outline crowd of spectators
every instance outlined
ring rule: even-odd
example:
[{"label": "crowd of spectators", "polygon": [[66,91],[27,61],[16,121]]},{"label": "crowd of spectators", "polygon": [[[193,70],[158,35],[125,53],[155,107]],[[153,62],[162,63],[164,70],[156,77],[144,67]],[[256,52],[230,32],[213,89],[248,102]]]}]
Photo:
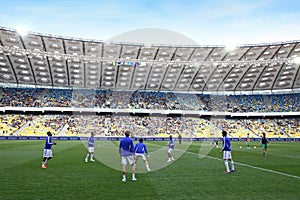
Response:
[{"label": "crowd of spectators", "polygon": [[21,128],[24,125],[28,122],[32,120],[32,115],[18,115],[10,114],[6,114],[4,115],[0,115],[0,135],[11,135]]},{"label": "crowd of spectators", "polygon": [[146,115],[142,116],[132,115],[74,115],[33,115],[5,114],[0,116],[1,121],[0,126],[0,135],[14,135],[18,136],[45,135],[47,131],[52,131],[55,136],[89,136],[91,132],[96,132],[96,136],[123,136],[125,130],[129,130],[137,137],[167,137],[171,134],[176,137],[180,135],[189,138],[194,137],[213,138],[217,138],[221,137],[221,130],[226,129],[231,137],[244,138],[249,134],[252,137],[260,137],[262,133],[266,133],[268,137],[279,137],[283,138],[292,137],[300,137],[300,118],[270,119],[266,118],[254,119],[242,119],[212,118],[208,118],[176,116],[152,116]]},{"label": "crowd of spectators", "polygon": [[43,95],[42,96],[43,100],[39,107],[71,107],[71,103],[70,99],[72,99],[72,91],[70,90],[66,90],[48,89],[44,89]]},{"label": "crowd of spectators", "polygon": [[57,89],[25,88],[2,88],[0,99],[0,107],[8,106],[17,107],[68,107],[91,108],[135,109],[168,110],[173,110],[210,111],[241,113],[254,112],[300,112],[300,93],[288,94],[256,95],[217,95],[195,94],[188,94],[168,92],[163,92],[121,91],[82,89]]},{"label": "crowd of spectators", "polygon": [[[43,135],[46,130],[53,130],[55,135],[80,136],[88,133],[92,130],[103,136],[118,136],[123,135],[124,130],[130,130],[135,134],[139,136],[167,136],[170,134],[180,134],[185,137],[217,137],[221,129],[227,129],[230,135],[236,137],[245,137],[248,133],[253,137],[259,137],[262,131],[273,137],[285,137],[300,136],[300,129],[299,118],[289,118],[283,119],[279,118],[271,119],[264,118],[256,119],[223,119],[218,117],[207,119],[197,117],[171,116],[132,116],[124,113],[121,115],[98,115],[94,114],[86,115],[24,115],[14,114],[16,115],[4,114],[0,115],[0,135]],[[198,111],[209,112],[215,111],[222,112],[242,113],[255,112],[300,112],[300,93],[286,94],[258,95],[215,95],[193,94],[166,92],[123,91],[80,89],[59,89],[37,88],[0,88],[0,107],[10,106],[13,107],[67,107],[90,108],[135,109]]]},{"label": "crowd of spectators", "polygon": [[21,88],[2,88],[1,94],[0,107],[6,106],[19,107],[38,107],[42,106],[43,100],[42,98],[41,100],[41,93],[44,91],[41,89]]}]

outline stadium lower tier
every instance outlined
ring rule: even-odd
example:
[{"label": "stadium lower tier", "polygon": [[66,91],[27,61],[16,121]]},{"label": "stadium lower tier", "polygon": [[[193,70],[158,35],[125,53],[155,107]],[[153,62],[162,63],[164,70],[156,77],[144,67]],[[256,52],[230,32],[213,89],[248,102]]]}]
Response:
[{"label": "stadium lower tier", "polygon": [[244,138],[248,136],[252,138],[260,137],[264,132],[270,138],[300,138],[300,118],[255,118],[257,119],[249,118],[231,119],[227,118],[213,117],[208,118],[177,116],[146,116],[120,115],[66,115],[40,115],[2,114],[0,117],[0,136],[45,136],[47,131],[53,132],[54,136],[89,136],[91,132],[95,132],[97,136],[111,137],[124,135],[125,130],[130,130],[133,136],[140,137],[168,137],[169,135],[186,137],[190,138],[194,137],[213,138],[221,137],[221,129],[227,130],[230,136],[236,138]]}]

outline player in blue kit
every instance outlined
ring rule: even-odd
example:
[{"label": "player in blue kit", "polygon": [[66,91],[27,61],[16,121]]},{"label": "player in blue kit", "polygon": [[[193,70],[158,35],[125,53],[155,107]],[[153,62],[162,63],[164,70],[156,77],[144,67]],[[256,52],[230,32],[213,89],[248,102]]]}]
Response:
[{"label": "player in blue kit", "polygon": [[148,155],[149,157],[148,152],[146,145],[143,143],[143,139],[141,137],[139,140],[139,143],[136,144],[134,149],[135,155],[135,164],[136,164],[139,157],[141,157],[144,162],[147,169],[147,171],[151,171],[151,168],[150,170],[148,162],[145,155],[146,152],[147,157]]},{"label": "player in blue kit", "polygon": [[230,171],[228,161],[230,161],[231,165],[232,172],[235,172],[234,163],[232,159],[231,151],[231,147],[230,140],[227,136],[227,132],[224,130],[222,131],[223,141],[223,145],[220,151],[220,154],[223,150],[223,159],[225,164],[226,170],[224,173],[226,174],[230,173]]},{"label": "player in blue kit", "polygon": [[91,162],[95,162],[94,158],[93,160],[94,152],[94,139],[95,141],[94,137],[94,133],[93,131],[88,139],[88,154],[86,155],[85,162],[88,162],[88,158],[90,155],[90,160]]},{"label": "player in blue kit", "polygon": [[174,160],[174,156],[173,158],[172,153],[174,149],[175,144],[173,139],[171,134],[169,137],[168,145],[167,143],[167,145],[169,149],[168,150],[168,158],[167,162],[170,162]]},{"label": "player in blue kit", "polygon": [[43,155],[42,168],[47,168],[46,165],[47,161],[48,161],[53,158],[52,149],[52,145],[56,145],[56,142],[53,142],[52,139],[52,134],[49,130],[47,133],[47,137],[45,142],[46,142],[45,144],[44,151]]},{"label": "player in blue kit", "polygon": [[135,177],[135,168],[134,151],[134,147],[133,140],[129,137],[130,133],[131,132],[127,130],[126,132],[125,130],[125,135],[126,137],[121,140],[119,146],[119,153],[121,157],[122,171],[122,182],[126,182],[126,170],[127,160],[131,166],[132,176],[132,181],[136,181],[137,180]]}]

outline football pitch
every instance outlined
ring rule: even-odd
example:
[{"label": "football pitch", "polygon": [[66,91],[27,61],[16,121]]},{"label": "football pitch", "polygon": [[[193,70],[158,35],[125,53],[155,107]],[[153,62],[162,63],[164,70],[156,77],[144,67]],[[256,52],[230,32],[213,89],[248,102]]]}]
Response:
[{"label": "football pitch", "polygon": [[41,169],[42,154],[45,141],[0,141],[0,199],[136,199],[290,199],[300,199],[300,142],[273,142],[269,145],[267,157],[263,157],[259,142],[251,142],[251,149],[247,149],[245,142],[232,142],[232,153],[235,163],[236,173],[224,174],[225,168],[220,149],[214,147],[207,152],[207,156],[200,156],[202,142],[192,142],[184,150],[180,149],[180,145],[176,143],[174,156],[176,160],[171,163],[166,163],[167,157],[166,142],[145,142],[150,153],[149,162],[152,172],[145,172],[141,170],[145,168],[141,160],[137,163],[137,169],[142,171],[135,176],[139,179],[135,182],[131,182],[131,174],[127,172],[127,182],[121,182],[121,168],[120,159],[117,155],[118,146],[119,142],[111,142],[110,148],[105,148],[107,141],[95,141],[95,150],[96,162],[84,162],[87,151],[84,141],[57,141],[57,145],[53,147],[54,158],[47,163],[47,169]]}]

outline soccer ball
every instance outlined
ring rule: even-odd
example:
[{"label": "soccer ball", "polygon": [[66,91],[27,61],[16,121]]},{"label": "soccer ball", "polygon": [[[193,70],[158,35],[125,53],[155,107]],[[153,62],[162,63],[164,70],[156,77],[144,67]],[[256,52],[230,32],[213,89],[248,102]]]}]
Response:
[{"label": "soccer ball", "polygon": [[256,148],[256,146],[253,147]]},{"label": "soccer ball", "polygon": [[239,147],[242,148],[242,146]]}]

